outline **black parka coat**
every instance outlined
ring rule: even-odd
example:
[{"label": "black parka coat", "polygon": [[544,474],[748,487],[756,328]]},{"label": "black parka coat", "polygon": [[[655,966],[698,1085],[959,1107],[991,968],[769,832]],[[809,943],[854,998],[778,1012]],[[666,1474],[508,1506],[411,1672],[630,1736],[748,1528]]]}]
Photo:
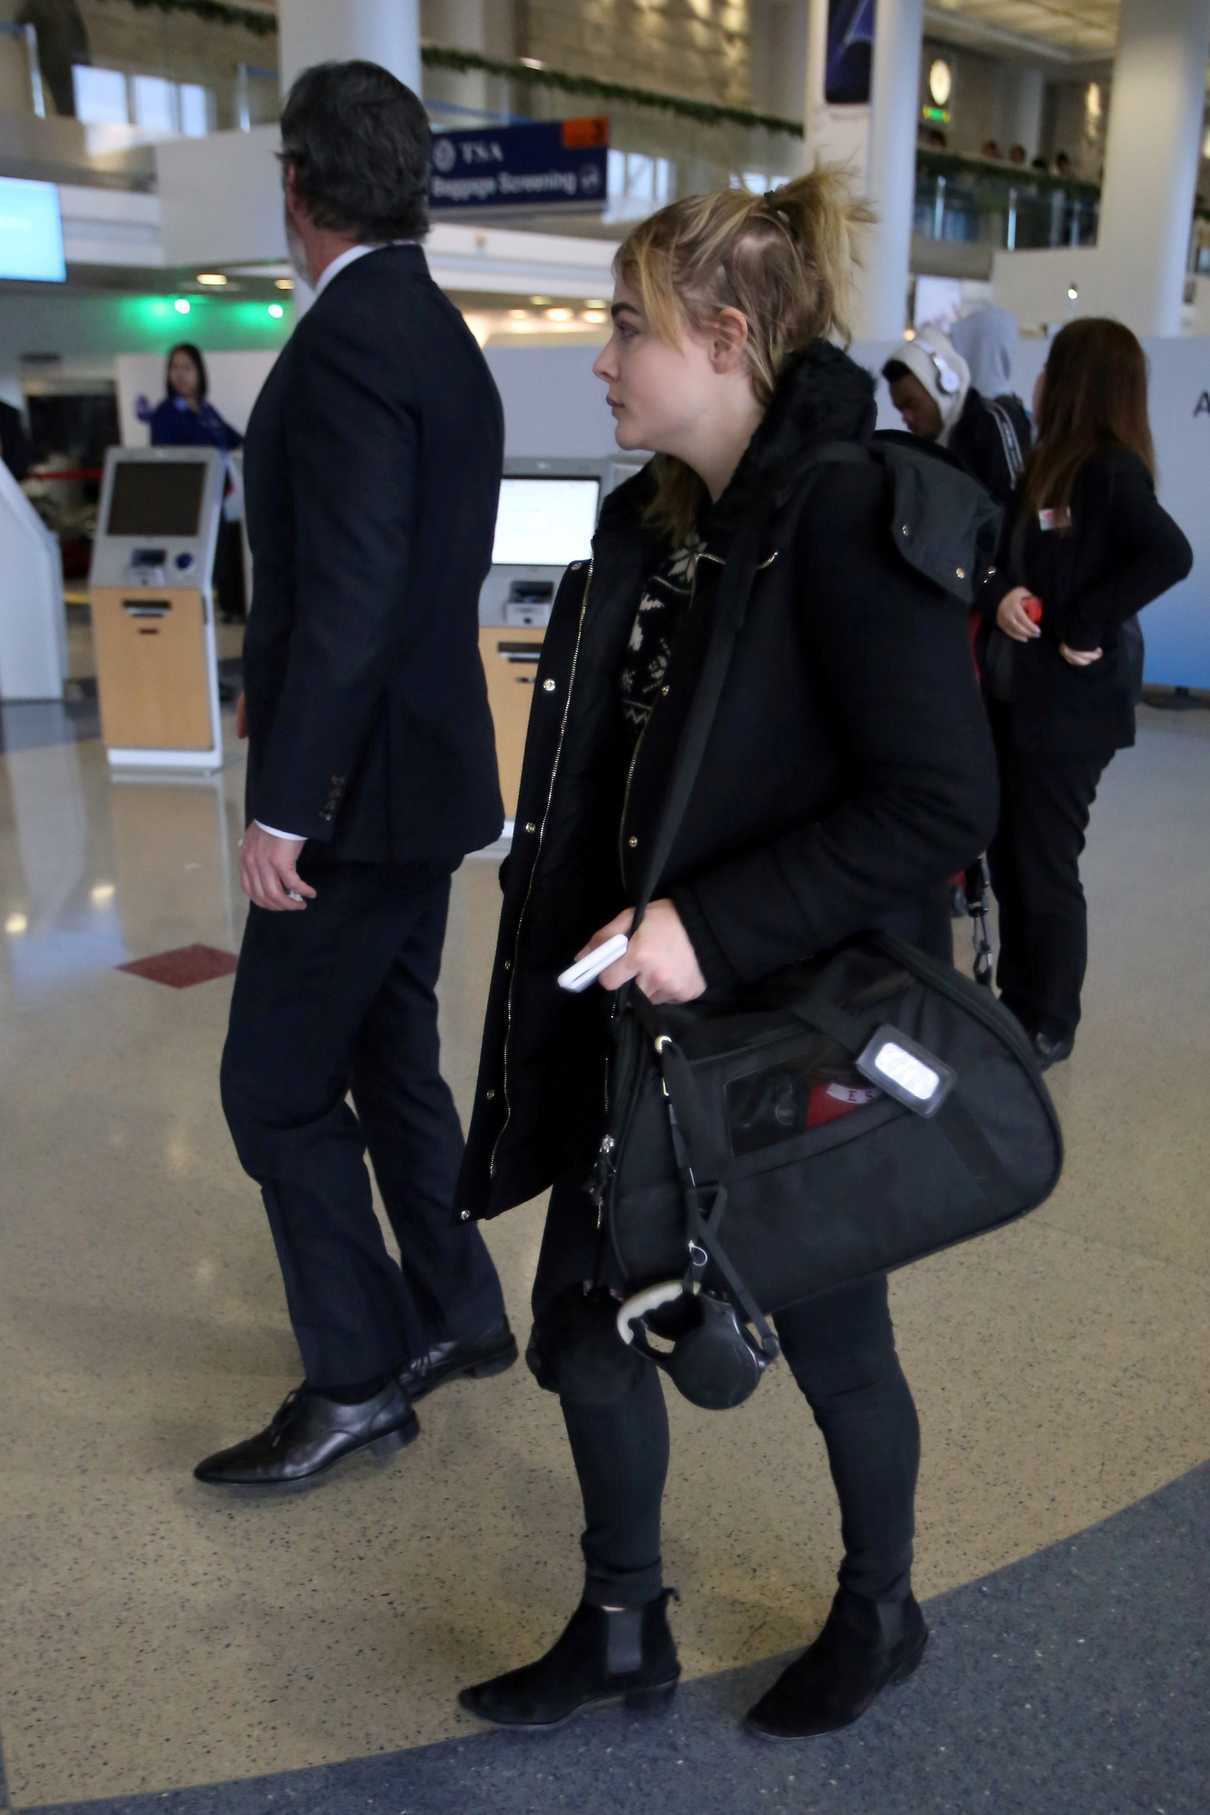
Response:
[{"label": "black parka coat", "polygon": [[873,426],[873,380],[840,351],[820,342],[792,361],[732,483],[709,517],[690,610],[677,639],[662,694],[635,751],[624,734],[617,681],[644,581],[667,551],[643,525],[652,482],[646,471],[617,490],[604,504],[591,562],[573,565],[560,588],[538,670],[474,1108],[458,1202],[463,1218],[490,1216],[535,1196],[592,1150],[604,1119],[603,1074],[608,997],[598,988],[576,997],[558,990],[556,976],[600,927],[633,902],[707,639],[727,545],[754,510],[767,517],[767,545],[694,792],[658,891],[674,899],[710,987],[733,987],[819,953],[863,929],[886,928],[921,938],[923,905],[936,899],[946,877],[978,855],[994,828],[997,800],[993,754],[967,636],[976,529],[987,524],[986,494],[967,476],[923,455],[811,461],[820,448],[866,448]]}]

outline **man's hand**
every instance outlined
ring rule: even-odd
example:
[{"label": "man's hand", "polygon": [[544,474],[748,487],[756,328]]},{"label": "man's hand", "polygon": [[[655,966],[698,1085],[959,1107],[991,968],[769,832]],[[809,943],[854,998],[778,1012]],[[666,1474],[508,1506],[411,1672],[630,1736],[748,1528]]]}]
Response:
[{"label": "man's hand", "polygon": [[[634,979],[652,1004],[682,1004],[698,999],[707,987],[691,942],[672,900],[653,901],[625,956],[601,974],[599,981],[602,988],[613,992]],[[578,960],[617,934],[629,932],[634,910],[626,910],[599,931],[577,956]]]},{"label": "man's hand", "polygon": [[238,740],[245,741],[248,736],[248,727],[246,693],[241,691],[236,701],[235,710],[235,731]]},{"label": "man's hand", "polygon": [[1024,643],[1038,638],[1041,634],[1040,627],[1031,619],[1025,608],[1025,601],[1033,597],[1026,587],[1016,587],[1004,596],[997,609],[996,622],[1001,631],[1013,640]]},{"label": "man's hand", "polygon": [[1092,651],[1075,650],[1064,644],[1060,644],[1061,657],[1070,665],[1077,668],[1087,667],[1102,659],[1103,651],[1100,647]]},{"label": "man's hand", "polygon": [[306,840],[276,838],[254,822],[248,826],[241,844],[240,868],[243,891],[255,905],[270,911],[303,911],[306,900],[316,899],[316,891],[298,875],[297,864]]}]

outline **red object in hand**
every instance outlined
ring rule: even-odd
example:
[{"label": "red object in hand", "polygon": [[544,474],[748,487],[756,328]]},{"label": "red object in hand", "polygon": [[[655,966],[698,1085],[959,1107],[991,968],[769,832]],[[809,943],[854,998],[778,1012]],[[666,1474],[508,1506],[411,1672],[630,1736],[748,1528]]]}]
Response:
[{"label": "red object in hand", "polygon": [[1041,600],[1035,596],[1029,595],[1022,602],[1022,607],[1026,614],[1035,625],[1040,625],[1043,617],[1043,605]]}]

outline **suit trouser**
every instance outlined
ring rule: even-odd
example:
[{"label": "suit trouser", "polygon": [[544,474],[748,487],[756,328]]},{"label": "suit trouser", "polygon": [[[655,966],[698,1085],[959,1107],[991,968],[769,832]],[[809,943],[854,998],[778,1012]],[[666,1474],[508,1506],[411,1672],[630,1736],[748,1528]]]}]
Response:
[{"label": "suit trouser", "polygon": [[[436,1341],[479,1336],[504,1316],[496,1271],[476,1226],[457,1223],[454,1204],[463,1138],[453,1099],[439,1071],[436,987],[448,912],[451,877],[412,866],[330,863],[307,852],[302,870],[319,894],[302,912],[274,913],[251,907],[239,960],[221,1076],[224,1110],[242,1164],[262,1190],[307,1379],[314,1387],[340,1387],[388,1374]],[[373,1206],[365,1158],[367,1148],[402,1259],[402,1268],[388,1252]]]},{"label": "suit trouser", "polygon": [[1004,1001],[1031,1032],[1039,1032],[1056,1041],[1074,1038],[1081,1016],[1081,997],[1088,959],[1087,909],[1079,868],[1096,791],[1111,754],[1065,756],[1018,747],[1012,738],[1009,715],[997,708],[992,715],[1000,767],[1001,819],[989,852],[989,868],[998,904],[1000,951],[996,980]]},{"label": "suit trouser", "polygon": [[[797,1305],[774,1318],[786,1360],[823,1436],[840,1507],[844,1555],[838,1575],[842,1587],[873,1600],[898,1600],[909,1594],[920,1439],[915,1405],[897,1356],[885,1276],[877,1276]],[[564,1391],[561,1404],[585,1508],[586,1597],[597,1605],[637,1605],[661,1592],[661,1507],[669,1457],[669,1429],[659,1370],[647,1362],[635,1382],[606,1403],[587,1403]],[[547,1319],[566,1288],[594,1275],[599,1241],[589,1200],[579,1177],[562,1181],[554,1187],[534,1287],[535,1326],[530,1359],[541,1380],[551,1360]]]}]

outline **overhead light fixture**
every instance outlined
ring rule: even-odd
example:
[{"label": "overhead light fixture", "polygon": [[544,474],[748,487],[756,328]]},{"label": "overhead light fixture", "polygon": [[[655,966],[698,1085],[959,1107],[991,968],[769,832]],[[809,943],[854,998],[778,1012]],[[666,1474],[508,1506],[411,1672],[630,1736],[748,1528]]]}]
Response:
[{"label": "overhead light fixture", "polygon": [[220,288],[227,286],[229,279],[225,274],[217,273],[197,273],[197,282],[202,286]]},{"label": "overhead light fixture", "polygon": [[279,278],[275,280],[275,287],[279,290],[292,292],[295,286],[293,278]]},{"label": "overhead light fixture", "polygon": [[586,323],[593,325],[599,325],[606,324],[610,319],[608,313],[599,309],[586,309],[582,314],[582,320]]},{"label": "overhead light fixture", "polygon": [[574,310],[564,307],[554,307],[545,310],[547,319],[558,322],[570,321],[574,319]]},{"label": "overhead light fixture", "polygon": [[530,304],[535,307],[543,307],[550,304],[552,300],[549,296],[539,295],[532,295],[529,299]]},{"label": "overhead light fixture", "polygon": [[1068,301],[1073,304],[1078,301],[1080,292],[1078,286],[1072,284],[1068,286],[1066,293]]},{"label": "overhead light fixture", "polygon": [[111,882],[96,884],[90,891],[90,897],[93,903],[100,905],[112,900],[116,893],[116,885]]},{"label": "overhead light fixture", "polygon": [[268,315],[275,320],[280,320],[284,318],[285,312],[284,307],[279,303],[275,302],[268,305]]},{"label": "overhead light fixture", "polygon": [[914,341],[917,337],[915,328],[907,328],[904,332],[904,340],[908,342]]},{"label": "overhead light fixture", "polygon": [[584,305],[586,309],[608,311],[609,305],[607,301],[603,299],[588,299]]},{"label": "overhead light fixture", "polygon": [[179,297],[174,304],[175,312],[181,315],[188,315],[191,311],[191,305],[189,301]]},{"label": "overhead light fixture", "polygon": [[942,58],[937,58],[931,63],[928,74],[928,86],[930,97],[936,107],[943,108],[947,106],[953,91],[953,72],[950,63]]},{"label": "overhead light fixture", "polygon": [[545,68],[545,63],[541,60],[529,57],[523,57],[518,60],[525,67],[534,70],[541,70]]},{"label": "overhead light fixture", "polygon": [[508,310],[508,315],[511,320],[527,320],[531,317],[529,309],[517,307]]},{"label": "overhead light fixture", "polygon": [[20,936],[28,931],[28,917],[22,913],[13,913],[8,916],[5,922],[5,933],[11,936]]}]

